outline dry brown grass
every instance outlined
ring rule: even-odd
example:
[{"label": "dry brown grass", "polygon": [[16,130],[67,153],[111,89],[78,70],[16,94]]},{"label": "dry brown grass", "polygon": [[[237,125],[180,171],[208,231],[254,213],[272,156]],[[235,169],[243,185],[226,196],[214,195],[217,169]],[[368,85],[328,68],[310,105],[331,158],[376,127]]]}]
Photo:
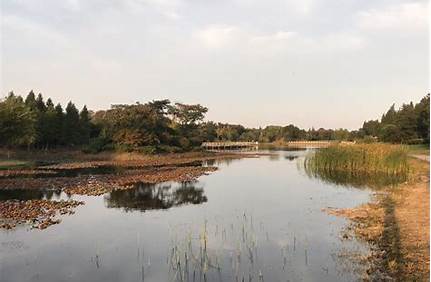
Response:
[{"label": "dry brown grass", "polygon": [[425,162],[417,160],[411,160],[417,172],[414,178],[405,184],[401,185],[400,189],[393,192],[391,196],[395,203],[395,216],[399,227],[400,237],[400,251],[403,258],[402,271],[405,276],[408,280],[425,281],[429,281],[430,262],[430,245],[429,241],[430,237],[430,224],[429,211],[430,207],[429,174],[429,164]]}]

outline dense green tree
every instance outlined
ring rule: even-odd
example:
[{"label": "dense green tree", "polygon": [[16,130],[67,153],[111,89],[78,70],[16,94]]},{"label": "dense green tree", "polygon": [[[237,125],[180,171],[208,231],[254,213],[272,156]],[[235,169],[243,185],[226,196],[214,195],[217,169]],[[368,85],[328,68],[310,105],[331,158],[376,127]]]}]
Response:
[{"label": "dense green tree", "polygon": [[391,124],[384,124],[381,129],[380,137],[381,141],[387,142],[398,143],[402,142],[402,134],[400,129],[397,125]]},{"label": "dense green tree", "polygon": [[333,137],[333,139],[342,141],[349,140],[350,134],[350,133],[347,129],[343,129],[342,128],[334,130]]},{"label": "dense green tree", "polygon": [[359,137],[370,136],[378,136],[379,140],[386,142],[399,143],[413,143],[424,142],[429,143],[429,111],[430,107],[429,102],[429,94],[427,94],[419,103],[415,105],[411,102],[407,104],[404,104],[397,110],[393,104],[386,113],[382,115],[381,121],[376,120],[366,121],[360,130],[361,136]]},{"label": "dense green tree", "polygon": [[63,128],[64,116],[65,116],[61,105],[59,102],[55,107],[55,116],[56,114],[54,129],[55,127],[55,135],[54,133],[55,139],[54,144],[56,145],[60,145],[65,144],[65,141],[63,135]]},{"label": "dense green tree", "polygon": [[44,146],[45,148],[49,148],[57,143],[58,134],[61,134],[58,128],[57,113],[53,103],[51,99],[47,99],[46,108],[42,116],[42,121],[40,125],[40,145]]},{"label": "dense green tree", "polygon": [[395,108],[395,104],[393,104],[386,113],[382,115],[381,122],[383,124],[395,124],[396,122],[396,116],[397,114]]},{"label": "dense green tree", "polygon": [[154,146],[160,144],[160,139],[164,139],[164,134],[168,131],[166,123],[164,130],[157,127],[164,123],[159,120],[165,118],[163,114],[150,105],[146,104],[137,104],[133,105],[121,105],[113,107],[111,110],[106,111],[100,119],[99,122],[104,128],[104,134],[107,136],[112,136],[112,140],[119,145],[133,148],[145,146]]},{"label": "dense green tree", "polygon": [[35,109],[36,107],[36,97],[32,89],[27,96],[25,100],[25,104],[31,109]]},{"label": "dense green tree", "polygon": [[274,142],[280,140],[282,137],[282,127],[280,126],[266,126],[262,131],[262,133],[259,141],[264,142]]},{"label": "dense green tree", "polygon": [[417,130],[418,132],[417,115],[414,108],[413,102],[409,104],[402,105],[401,109],[397,113],[395,126],[396,125],[399,129],[401,137],[401,141],[408,142],[418,138]]},{"label": "dense green tree", "polygon": [[238,141],[241,135],[245,132],[245,128],[244,127],[240,125],[224,124],[219,123],[216,129],[217,139],[217,140],[230,141]]},{"label": "dense green tree", "polygon": [[65,116],[64,116],[62,132],[63,138],[63,142],[67,145],[77,145],[81,143],[80,136],[79,113],[75,105],[70,101],[67,105],[66,110]]},{"label": "dense green tree", "polygon": [[79,143],[82,144],[86,144],[89,142],[91,130],[91,125],[90,116],[87,107],[84,105],[79,115],[79,124],[80,138]]},{"label": "dense green tree", "polygon": [[37,97],[35,102],[36,106],[36,108],[38,111],[42,113],[46,111],[46,106],[41,93],[39,93]]},{"label": "dense green tree", "polygon": [[32,144],[36,141],[36,115],[25,103],[21,97],[14,95],[12,91],[7,98],[0,102],[0,144],[7,146],[20,146],[24,145],[28,146]]},{"label": "dense green tree", "polygon": [[362,128],[365,135],[372,136],[378,136],[380,131],[380,122],[377,120],[372,120],[368,121],[365,121],[363,124]]},{"label": "dense green tree", "polygon": [[200,124],[199,129],[200,131],[200,135],[204,141],[213,141],[217,140],[217,124],[211,121],[207,122],[205,122]]},{"label": "dense green tree", "polygon": [[177,122],[183,127],[195,126],[197,122],[202,121],[205,116],[205,114],[208,110],[207,108],[202,106],[198,104],[194,105],[189,105],[176,102],[174,106],[169,106],[169,114],[171,114],[176,122]]},{"label": "dense green tree", "polygon": [[243,133],[240,135],[239,139],[240,141],[255,142],[259,140],[261,135],[261,131],[263,131],[259,128],[260,129],[245,129]]},{"label": "dense green tree", "polygon": [[284,141],[290,141],[301,140],[305,139],[306,135],[306,132],[297,127],[292,124],[289,125],[284,127],[283,130],[283,137]]},{"label": "dense green tree", "polygon": [[423,139],[426,143],[430,143],[430,94],[428,94],[416,105],[415,110],[417,114],[417,126],[418,136]]}]

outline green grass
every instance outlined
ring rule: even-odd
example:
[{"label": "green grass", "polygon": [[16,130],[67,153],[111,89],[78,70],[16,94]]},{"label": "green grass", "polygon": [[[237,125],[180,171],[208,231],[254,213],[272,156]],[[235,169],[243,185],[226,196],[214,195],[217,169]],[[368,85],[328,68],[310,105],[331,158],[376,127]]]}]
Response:
[{"label": "green grass", "polygon": [[34,163],[29,161],[13,160],[0,160],[0,170],[14,169],[21,168],[31,167],[33,164]]},{"label": "green grass", "polygon": [[407,176],[409,171],[408,156],[408,150],[405,146],[376,143],[378,144],[337,145],[331,146],[327,148],[318,150],[314,154],[307,157],[305,164],[307,170],[314,172],[340,172],[358,176],[384,175],[393,176]]},{"label": "green grass", "polygon": [[429,155],[430,153],[430,146],[427,144],[417,144],[413,145],[409,145],[407,146],[409,153],[414,154],[422,154]]}]

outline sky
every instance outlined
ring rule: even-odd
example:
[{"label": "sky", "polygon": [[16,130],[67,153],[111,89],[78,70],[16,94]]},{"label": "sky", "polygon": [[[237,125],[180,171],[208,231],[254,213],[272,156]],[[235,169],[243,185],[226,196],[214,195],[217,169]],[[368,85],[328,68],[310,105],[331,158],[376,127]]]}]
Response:
[{"label": "sky", "polygon": [[304,128],[318,127],[358,129],[365,120],[379,118],[394,102],[398,107],[402,102],[418,101],[429,92],[429,1],[373,0],[264,0],[61,0],[1,0],[1,55],[0,92],[2,97],[12,90],[17,94],[26,95],[31,89],[64,104],[71,100],[80,108],[85,104],[91,109],[96,110],[109,108],[111,104],[142,102],[166,98],[172,101],[192,104],[199,103],[209,108],[206,119],[239,124],[251,127],[294,124]]}]

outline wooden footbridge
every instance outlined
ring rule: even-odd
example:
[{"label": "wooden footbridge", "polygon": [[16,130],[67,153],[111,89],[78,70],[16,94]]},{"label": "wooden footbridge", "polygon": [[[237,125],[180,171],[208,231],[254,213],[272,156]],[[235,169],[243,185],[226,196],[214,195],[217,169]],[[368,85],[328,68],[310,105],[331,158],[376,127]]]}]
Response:
[{"label": "wooden footbridge", "polygon": [[206,149],[213,150],[224,150],[243,149],[248,149],[257,148],[259,144],[258,142],[238,142],[224,141],[222,142],[203,142],[201,146],[202,147]]},{"label": "wooden footbridge", "polygon": [[[257,149],[259,145],[259,142],[244,142],[222,141],[217,142],[203,142],[201,147],[208,150],[224,150],[245,149]],[[323,140],[311,141],[302,140],[298,141],[291,141],[284,143],[278,145],[285,146],[295,148],[324,148],[334,144],[339,144],[337,143],[346,144],[351,144],[352,142],[342,142],[334,140]],[[275,143],[274,146],[278,146]]]},{"label": "wooden footbridge", "polygon": [[339,141],[333,140],[322,140],[310,141],[302,140],[300,141],[290,141],[285,144],[289,147],[300,148],[323,148],[327,147],[331,145],[340,143]]}]

